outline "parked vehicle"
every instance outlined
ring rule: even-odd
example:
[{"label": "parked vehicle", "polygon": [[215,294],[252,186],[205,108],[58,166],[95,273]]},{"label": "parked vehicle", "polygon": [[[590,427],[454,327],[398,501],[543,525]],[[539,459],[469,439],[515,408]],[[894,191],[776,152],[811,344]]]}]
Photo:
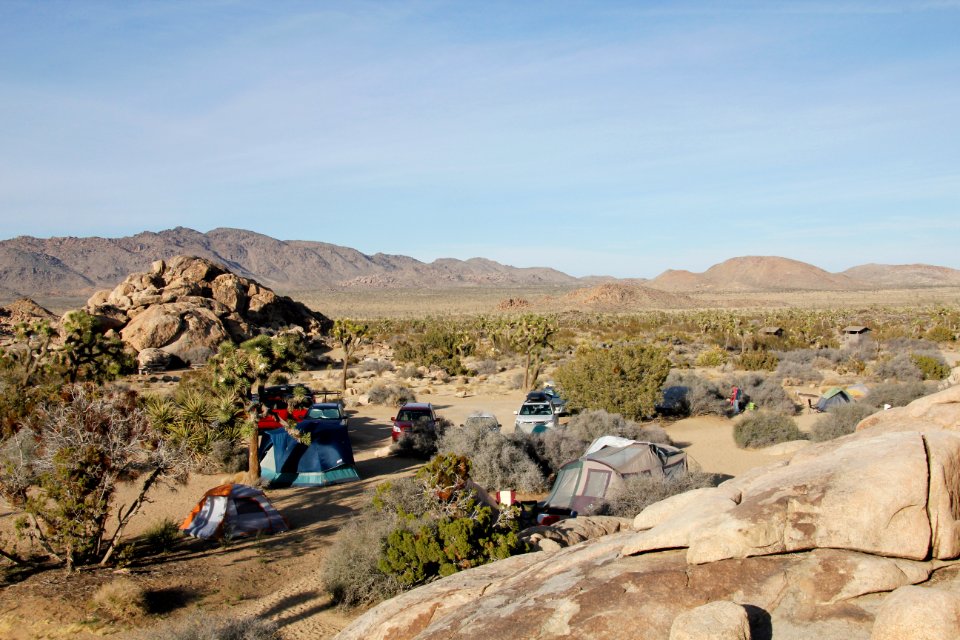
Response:
[{"label": "parked vehicle", "polygon": [[526,402],[546,402],[551,404],[554,413],[560,415],[564,413],[566,408],[566,403],[552,387],[547,387],[541,390],[531,391],[527,394]]},{"label": "parked vehicle", "polygon": [[486,428],[491,431],[500,432],[501,425],[494,414],[486,412],[476,412],[467,417],[461,427],[472,428],[470,427],[482,428]]},{"label": "parked vehicle", "polygon": [[526,401],[521,406],[519,410],[514,412],[516,416],[515,423],[515,430],[523,433],[532,434],[540,433],[559,427],[559,416],[554,410],[554,406],[549,402],[538,402]]},{"label": "parked vehicle", "polygon": [[[282,426],[281,420],[286,421],[290,420],[299,421],[305,418],[309,408],[314,402],[314,393],[303,384],[286,384],[266,387],[260,393],[253,396],[253,400],[262,404],[266,407],[267,413],[258,420],[258,429],[274,429]],[[292,406],[295,398],[298,394],[298,388],[303,390],[302,400],[298,402],[298,406]]]},{"label": "parked vehicle", "polygon": [[398,440],[404,432],[410,430],[416,425],[422,427],[435,429],[437,424],[437,418],[432,404],[428,403],[406,403],[398,411],[396,416],[391,419],[393,423],[391,437],[394,442]]}]

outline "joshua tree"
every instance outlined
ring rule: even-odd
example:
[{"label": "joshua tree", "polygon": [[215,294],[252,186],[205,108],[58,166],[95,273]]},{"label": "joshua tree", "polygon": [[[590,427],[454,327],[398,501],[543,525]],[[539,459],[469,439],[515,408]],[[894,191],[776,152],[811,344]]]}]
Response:
[{"label": "joshua tree", "polygon": [[[526,356],[523,386],[527,390],[535,384],[539,371],[543,349],[549,346],[549,338],[557,332],[558,328],[556,320],[533,314],[526,314],[509,323],[508,329],[512,346]],[[535,353],[536,357],[536,364],[531,372],[531,363]]]},{"label": "joshua tree", "polygon": [[349,361],[357,346],[359,346],[367,335],[368,329],[368,325],[353,320],[340,318],[335,321],[331,331],[331,335],[335,341],[339,344],[344,352],[342,374],[342,390],[345,391],[347,386],[347,370],[349,365]]},{"label": "joshua tree", "polygon": [[211,361],[217,386],[232,392],[235,400],[242,407],[247,419],[246,429],[248,436],[248,473],[251,483],[258,481],[260,476],[260,467],[258,453],[259,437],[257,422],[267,408],[261,403],[253,401],[251,394],[255,392],[259,394],[270,379],[283,372],[292,372],[298,370],[305,354],[304,346],[297,334],[287,334],[275,337],[260,335],[237,346],[232,343],[223,343],[218,353]]}]

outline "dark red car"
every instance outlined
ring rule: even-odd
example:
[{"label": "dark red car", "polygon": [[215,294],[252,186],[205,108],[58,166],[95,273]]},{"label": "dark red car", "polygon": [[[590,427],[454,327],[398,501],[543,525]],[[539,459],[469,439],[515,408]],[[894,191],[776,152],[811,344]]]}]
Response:
[{"label": "dark red car", "polygon": [[429,403],[407,403],[400,408],[396,416],[392,418],[393,424],[391,436],[394,442],[398,440],[404,432],[410,430],[416,425],[432,429],[436,428],[437,421],[433,406]]}]

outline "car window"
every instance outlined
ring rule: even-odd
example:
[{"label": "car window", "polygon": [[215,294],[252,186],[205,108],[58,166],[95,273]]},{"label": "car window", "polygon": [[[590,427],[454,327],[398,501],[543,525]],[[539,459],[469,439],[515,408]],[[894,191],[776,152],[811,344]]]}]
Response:
[{"label": "car window", "polygon": [[332,407],[327,407],[325,408],[311,408],[308,412],[308,418],[315,419],[341,419],[341,414],[338,408]]},{"label": "car window", "polygon": [[397,420],[400,421],[417,421],[423,419],[433,419],[428,410],[403,410],[398,413]]}]

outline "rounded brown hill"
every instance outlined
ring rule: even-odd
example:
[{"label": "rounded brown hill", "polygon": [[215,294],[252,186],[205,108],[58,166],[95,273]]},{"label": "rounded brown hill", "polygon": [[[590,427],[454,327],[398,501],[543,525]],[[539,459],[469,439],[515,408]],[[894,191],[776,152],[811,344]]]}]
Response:
[{"label": "rounded brown hill", "polygon": [[696,302],[688,296],[655,289],[639,284],[629,283],[608,283],[593,287],[575,290],[561,297],[559,301],[563,306],[588,307],[594,310],[613,311],[630,311],[640,309],[671,309],[696,307]]},{"label": "rounded brown hill", "polygon": [[649,282],[650,287],[667,291],[762,291],[807,290],[827,291],[832,290],[850,290],[862,288],[861,284],[844,274],[834,274],[804,262],[781,257],[767,256],[747,256],[733,258],[713,266],[703,273],[698,274],[687,271],[667,271]]}]

